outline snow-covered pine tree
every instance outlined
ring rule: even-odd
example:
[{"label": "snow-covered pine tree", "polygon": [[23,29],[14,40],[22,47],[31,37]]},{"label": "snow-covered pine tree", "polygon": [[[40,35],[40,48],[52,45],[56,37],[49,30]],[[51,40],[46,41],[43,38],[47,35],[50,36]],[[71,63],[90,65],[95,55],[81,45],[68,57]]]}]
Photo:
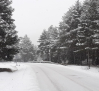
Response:
[{"label": "snow-covered pine tree", "polygon": [[23,61],[25,62],[34,60],[35,52],[34,46],[31,41],[27,35],[26,35],[22,38],[21,38],[19,43],[20,51],[19,52]]},{"label": "snow-covered pine tree", "polygon": [[[46,55],[46,59],[43,60],[51,60],[49,56],[52,56],[48,54],[50,54],[50,50],[52,52],[51,50],[55,47],[53,46],[56,46],[57,36],[58,38],[58,33],[57,28],[51,25],[46,32],[46,30],[43,31],[40,37],[38,42],[40,43],[38,46],[41,51],[42,57],[45,53]],[[51,54],[52,54],[52,53],[51,52]]]},{"label": "snow-covered pine tree", "polygon": [[[59,46],[57,42],[58,42],[58,34],[60,33],[58,32],[58,28],[53,26],[53,25],[52,25],[48,28],[48,34],[49,34],[49,45],[48,45],[50,50],[50,55],[49,55],[50,56],[49,58],[51,61],[57,61],[57,60],[55,60],[55,57],[57,56],[56,50],[57,50],[57,47]],[[54,55],[55,53],[56,55]],[[54,55],[54,56],[53,55]],[[58,58],[58,57],[57,58]]]},{"label": "snow-covered pine tree", "polygon": [[[42,56],[47,56],[43,58],[45,59],[43,60],[49,60],[49,49],[47,45],[49,45],[49,36],[48,31],[47,31],[44,29],[40,37],[38,42],[41,44],[38,45],[38,49],[39,48],[42,55]],[[45,55],[45,54],[46,54],[47,55]]]},{"label": "snow-covered pine tree", "polygon": [[7,60],[11,61],[16,53],[18,53],[18,47],[15,45],[17,44],[19,40],[17,35],[17,31],[15,30],[14,19],[12,19],[12,13],[14,10],[11,6],[10,4],[13,2],[10,0],[0,0],[0,59]]},{"label": "snow-covered pine tree", "polygon": [[[89,1],[85,1],[83,7],[83,11],[81,17],[80,30],[79,28],[77,33],[78,39],[78,43],[77,44],[79,47],[79,49],[83,48],[81,49],[87,49],[89,51],[93,48],[98,47],[99,45],[92,41],[95,39],[99,39],[99,22],[98,24],[99,20],[99,11],[98,10],[99,0],[87,0]],[[89,53],[88,51],[88,58],[90,58]]]},{"label": "snow-covered pine tree", "polygon": [[80,24],[80,18],[82,10],[82,7],[79,1],[80,0],[78,0],[75,5],[76,6],[71,7],[67,13],[66,13],[64,17],[63,15],[63,22],[60,23],[59,29],[61,30],[60,35],[61,35],[60,38],[60,42],[62,45],[60,46],[64,46],[68,47],[68,51],[67,49],[68,53],[67,54],[68,58],[71,62],[69,63],[73,63],[73,51],[75,50],[77,39],[76,37],[78,25]]}]

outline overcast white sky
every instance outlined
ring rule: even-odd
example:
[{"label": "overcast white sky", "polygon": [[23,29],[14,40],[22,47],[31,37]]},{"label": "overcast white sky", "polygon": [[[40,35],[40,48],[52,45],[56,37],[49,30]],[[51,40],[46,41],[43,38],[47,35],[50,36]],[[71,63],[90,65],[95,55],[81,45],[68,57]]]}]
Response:
[{"label": "overcast white sky", "polygon": [[[65,14],[69,7],[70,8],[73,4],[74,6],[76,0],[12,0],[12,7],[16,10],[13,13],[13,17],[15,20],[16,30],[18,31],[18,35],[23,37],[26,33],[31,40],[34,45],[38,45],[37,41],[38,41],[39,38],[42,33],[43,29],[49,29],[47,28],[51,25],[58,26],[59,22],[62,20],[62,16]],[[84,0],[79,0],[82,1]]]}]

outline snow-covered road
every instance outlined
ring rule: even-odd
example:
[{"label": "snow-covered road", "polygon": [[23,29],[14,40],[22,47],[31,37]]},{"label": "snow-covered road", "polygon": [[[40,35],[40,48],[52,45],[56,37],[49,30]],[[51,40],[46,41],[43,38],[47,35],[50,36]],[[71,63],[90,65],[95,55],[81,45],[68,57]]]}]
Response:
[{"label": "snow-covered road", "polygon": [[60,65],[50,64],[38,63],[34,63],[32,64],[28,64],[33,70],[35,73],[36,74],[40,89],[40,91],[99,91],[99,77],[95,75],[93,75],[78,71],[71,69],[68,68],[68,67]]},{"label": "snow-covered road", "polygon": [[43,63],[18,63],[18,66],[14,66],[17,64],[13,63],[0,63],[0,67],[2,68],[5,67],[10,68],[14,70],[15,69],[16,71],[10,73],[8,72],[0,72],[0,91],[99,91],[99,68],[95,67],[91,67],[90,71],[89,69],[88,71],[87,66],[79,66],[71,65],[65,66],[57,64]]}]

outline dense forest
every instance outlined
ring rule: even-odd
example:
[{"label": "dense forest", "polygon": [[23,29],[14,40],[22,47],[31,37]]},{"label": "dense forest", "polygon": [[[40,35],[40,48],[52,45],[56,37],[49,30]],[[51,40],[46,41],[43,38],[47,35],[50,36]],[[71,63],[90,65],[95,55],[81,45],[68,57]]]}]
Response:
[{"label": "dense forest", "polygon": [[77,1],[76,1],[75,5],[69,8],[69,10],[62,16],[62,20],[63,21],[59,22],[59,26],[55,27],[52,25],[47,29],[49,30],[43,30],[43,31],[39,39],[39,43],[40,43],[38,46],[40,50],[43,60],[48,60],[54,62],[66,64],[78,64],[83,65],[85,64],[90,66],[90,64],[94,65],[98,65],[99,63],[99,0],[85,0],[83,3],[83,5],[79,0]]}]

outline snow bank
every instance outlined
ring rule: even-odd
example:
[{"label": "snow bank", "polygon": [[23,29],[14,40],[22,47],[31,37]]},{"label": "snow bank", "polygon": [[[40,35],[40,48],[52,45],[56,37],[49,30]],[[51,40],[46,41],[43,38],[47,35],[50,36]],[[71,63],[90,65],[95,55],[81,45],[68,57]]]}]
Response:
[{"label": "snow bank", "polygon": [[0,68],[5,68],[13,70],[11,71],[14,72],[12,71],[17,71],[18,70],[17,67],[15,63],[7,62],[9,63],[5,62],[4,63],[0,63]]}]

